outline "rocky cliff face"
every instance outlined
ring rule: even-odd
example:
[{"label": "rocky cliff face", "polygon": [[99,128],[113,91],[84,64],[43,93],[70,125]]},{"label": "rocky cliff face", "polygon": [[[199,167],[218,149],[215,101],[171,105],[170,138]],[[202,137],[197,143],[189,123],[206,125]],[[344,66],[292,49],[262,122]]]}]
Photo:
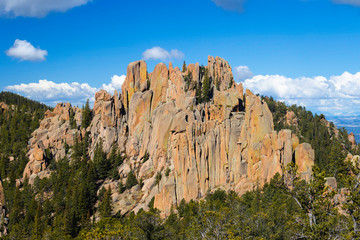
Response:
[{"label": "rocky cliff face", "polygon": [[[88,131],[90,136],[89,152],[92,157],[96,145],[99,141],[103,142],[104,151],[108,153],[114,145],[128,157],[118,170],[121,177],[121,181],[125,182],[128,173],[132,170],[136,173],[138,179],[142,179],[144,184],[142,188],[138,186],[121,194],[113,189],[113,199],[115,210],[125,213],[131,210],[137,211],[141,208],[146,209],[151,199],[155,198],[154,205],[165,214],[169,213],[171,206],[178,204],[183,199],[187,200],[203,198],[207,192],[220,188],[227,190],[233,190],[240,194],[270,180],[277,172],[282,173],[282,169],[291,161],[295,161],[299,166],[299,170],[304,178],[309,178],[314,160],[314,152],[309,144],[299,144],[299,139],[288,130],[274,131],[272,115],[265,102],[248,90],[244,93],[242,85],[234,83],[230,65],[223,58],[208,57],[207,73],[212,82],[212,100],[207,103],[198,104],[194,90],[186,90],[185,76],[191,71],[192,81],[201,85],[204,79],[199,64],[190,64],[184,74],[170,63],[169,69],[164,63],[158,64],[152,73],[148,73],[146,62],[140,61],[130,63],[127,70],[127,76],[120,95],[117,91],[112,95],[103,90],[96,94],[91,125],[85,130],[80,128],[81,118],[81,109],[73,108],[68,104],[59,104],[52,112],[48,112],[30,141],[29,162],[24,172],[24,178],[47,177],[51,172],[47,169],[46,148],[58,159],[71,154],[71,150],[66,153],[64,144],[73,145],[75,137],[82,138]],[[116,189],[118,181],[108,179],[103,185]],[[72,112],[77,126],[72,130],[69,121]],[[159,172],[162,176],[161,181],[155,179]],[[150,156],[147,161],[143,162],[145,153]],[[218,81],[218,89],[214,85]]]}]

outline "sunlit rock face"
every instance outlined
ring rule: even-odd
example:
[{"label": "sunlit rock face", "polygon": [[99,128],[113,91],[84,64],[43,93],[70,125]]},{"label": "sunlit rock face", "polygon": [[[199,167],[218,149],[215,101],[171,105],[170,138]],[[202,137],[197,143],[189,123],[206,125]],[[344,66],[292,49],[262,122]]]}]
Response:
[{"label": "sunlit rock face", "polygon": [[[240,194],[266,183],[277,173],[281,174],[285,166],[292,161],[296,162],[304,178],[309,178],[314,160],[314,152],[309,144],[299,144],[299,139],[288,130],[274,131],[273,117],[266,103],[248,90],[244,93],[242,85],[234,82],[230,65],[222,58],[209,56],[207,66],[203,67],[198,64],[190,64],[184,73],[170,63],[169,68],[163,62],[157,65],[152,73],[148,73],[146,62],[140,61],[130,63],[127,69],[127,76],[120,95],[117,91],[112,95],[103,90],[95,94],[92,122],[86,130],[81,128],[82,114],[81,110],[68,104],[60,104],[51,112],[49,111],[30,141],[28,153],[30,160],[24,172],[24,178],[46,177],[50,174],[46,161],[46,151],[50,152],[57,160],[66,156],[71,156],[72,150],[65,150],[65,143],[71,147],[76,139],[81,140],[88,131],[90,140],[89,155],[93,156],[95,146],[102,140],[105,153],[109,153],[115,145],[127,158],[118,170],[122,180],[116,181],[109,179],[103,184],[113,189],[113,199],[115,211],[126,213],[133,210],[146,209],[151,199],[155,198],[154,205],[166,215],[170,212],[171,207],[176,205],[182,200],[201,199],[210,191],[217,189],[233,190]],[[131,169],[144,184],[142,188],[137,186],[120,194],[116,190],[118,181],[124,182]],[[198,103],[196,86],[201,86],[204,82],[204,72],[208,74],[211,86],[211,100],[206,103]],[[72,129],[69,118],[75,119],[76,127]],[[162,175],[161,180],[156,182],[157,172]],[[150,156],[147,161],[143,161],[145,153]]]}]

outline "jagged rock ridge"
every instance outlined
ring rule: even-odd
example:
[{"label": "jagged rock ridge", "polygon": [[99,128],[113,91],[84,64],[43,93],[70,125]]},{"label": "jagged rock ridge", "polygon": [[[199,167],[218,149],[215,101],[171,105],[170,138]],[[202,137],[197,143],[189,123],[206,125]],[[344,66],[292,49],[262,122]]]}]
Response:
[{"label": "jagged rock ridge", "polygon": [[[295,161],[299,166],[299,170],[304,178],[309,178],[314,160],[314,152],[309,144],[299,144],[299,139],[289,130],[274,131],[272,115],[265,102],[248,90],[244,93],[242,85],[234,82],[230,65],[222,58],[208,57],[208,66],[204,67],[191,63],[184,72],[170,63],[168,68],[163,62],[157,65],[152,73],[148,73],[146,62],[140,61],[130,63],[127,70],[127,76],[122,88],[122,93],[115,92],[113,96],[103,90],[96,94],[91,125],[85,130],[80,128],[82,118],[80,109],[71,107],[70,104],[59,104],[52,112],[48,112],[30,141],[29,162],[24,172],[24,178],[47,177],[51,173],[47,168],[45,149],[49,148],[57,160],[72,152],[65,153],[64,144],[73,145],[75,136],[81,139],[88,131],[91,138],[89,152],[92,157],[97,142],[102,141],[105,152],[109,153],[115,144],[128,158],[118,169],[123,182],[132,169],[139,179],[143,179],[144,184],[141,190],[138,185],[121,194],[113,190],[113,200],[116,210],[125,213],[131,210],[137,211],[142,208],[146,209],[151,199],[155,198],[155,206],[165,214],[169,213],[171,206],[178,204],[181,200],[200,199],[208,192],[218,188],[235,191],[240,194],[270,180],[277,172],[282,173],[282,169],[291,161]],[[212,99],[206,103],[198,103],[196,86],[203,85],[206,73],[211,81]],[[71,129],[69,120],[72,111],[78,127]],[[117,181],[107,180],[103,184],[112,188],[117,188]],[[161,181],[156,185],[156,173],[162,173]],[[149,161],[143,162],[144,154],[149,154]]]}]

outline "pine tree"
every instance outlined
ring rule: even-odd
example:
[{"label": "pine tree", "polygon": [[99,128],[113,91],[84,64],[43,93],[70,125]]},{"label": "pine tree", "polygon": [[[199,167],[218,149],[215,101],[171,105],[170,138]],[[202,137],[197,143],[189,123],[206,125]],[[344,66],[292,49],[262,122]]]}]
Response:
[{"label": "pine tree", "polygon": [[360,187],[359,181],[360,177],[360,168],[359,159],[357,158],[353,160],[346,160],[345,163],[347,172],[340,175],[342,183],[343,182],[346,189],[342,196],[346,199],[343,203],[341,208],[347,213],[348,217],[348,222],[347,227],[349,231],[349,235],[347,239],[357,239],[360,235]]},{"label": "pine tree", "polygon": [[205,68],[204,75],[204,79],[202,85],[202,100],[205,102],[209,102],[212,96],[212,90],[211,81],[208,74],[208,70],[206,69]]},{"label": "pine tree", "polygon": [[155,179],[155,184],[159,186],[157,187],[159,187],[160,182],[162,178],[162,176],[161,172],[157,172]]},{"label": "pine tree", "polygon": [[195,91],[195,96],[197,104],[199,104],[203,102],[202,93],[201,87],[200,84],[199,85],[196,81],[194,85]]},{"label": "pine tree", "polygon": [[78,139],[78,134],[76,133],[74,137],[74,144],[72,150],[73,148],[73,152],[71,157],[72,161],[76,164],[81,161],[82,153],[82,148],[81,144]]},{"label": "pine tree", "polygon": [[70,125],[71,129],[75,129],[77,128],[77,124],[75,118],[75,114],[73,110],[73,108],[71,108],[70,111],[70,117],[69,122],[70,120]]},{"label": "pine tree", "polygon": [[93,159],[95,166],[96,171],[99,179],[104,179],[107,177],[111,166],[110,167],[110,162],[109,162],[103,149],[103,146],[101,138],[99,142],[96,146],[94,154],[94,159]]},{"label": "pine tree", "polygon": [[126,189],[130,189],[134,186],[138,184],[138,182],[134,173],[132,172],[134,171],[130,171],[127,177],[126,183],[125,185]]},{"label": "pine tree", "polygon": [[102,199],[99,207],[100,213],[101,220],[102,219],[111,217],[112,213],[112,202],[111,195],[112,195],[110,187],[106,191]]},{"label": "pine tree", "polygon": [[92,115],[89,103],[89,98],[86,103],[85,107],[83,107],[82,112],[82,128],[86,128],[85,129],[90,125],[92,119]]},{"label": "pine tree", "polygon": [[301,179],[297,171],[297,167],[294,163],[290,163],[287,167],[287,175],[285,179],[286,183],[289,187],[288,191],[300,208],[301,210],[297,217],[304,227],[302,234],[302,238],[313,239],[331,239],[331,236],[339,234],[340,230],[336,225],[339,215],[337,210],[336,201],[334,201],[335,192],[329,190],[327,186],[326,187],[325,171],[321,171],[315,164],[312,169],[313,174],[308,183]]},{"label": "pine tree", "polygon": [[40,204],[38,204],[34,221],[34,227],[33,225],[32,235],[31,239],[41,239],[44,228],[44,226],[41,220],[42,213],[42,209]]},{"label": "pine tree", "polygon": [[187,69],[186,63],[184,60],[182,68],[182,72],[185,73]]},{"label": "pine tree", "polygon": [[[91,208],[94,206],[97,200],[97,192],[96,179],[97,181],[96,171],[94,165],[92,161],[91,160],[88,164],[88,169],[86,178],[86,182],[89,195],[90,196],[88,196]],[[91,214],[92,213],[92,209],[90,209]]]}]

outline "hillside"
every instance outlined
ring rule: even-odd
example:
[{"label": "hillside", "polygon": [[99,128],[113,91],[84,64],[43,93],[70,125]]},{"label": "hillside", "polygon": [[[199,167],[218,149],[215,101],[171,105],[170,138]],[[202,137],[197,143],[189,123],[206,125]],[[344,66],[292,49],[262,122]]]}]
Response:
[{"label": "hillside", "polygon": [[[0,175],[1,182],[0,187],[0,195],[1,215],[4,219],[7,215],[6,208],[12,208],[13,204],[13,193],[17,180],[22,177],[22,174],[28,161],[27,153],[28,149],[28,142],[31,137],[32,132],[39,127],[39,122],[44,116],[44,112],[50,108],[38,102],[30,100],[19,95],[7,92],[1,92],[0,95]],[[1,232],[6,232],[7,230],[1,227]],[[2,220],[0,225],[3,225],[3,220]],[[5,191],[6,199],[4,196],[4,190]]]},{"label": "hillside", "polygon": [[303,107],[294,105],[290,106],[286,106],[283,102],[276,102],[271,98],[263,97],[264,101],[266,101],[274,117],[274,123],[275,129],[289,129],[298,136],[301,142],[309,142],[315,151],[315,162],[320,168],[326,172],[327,176],[335,176],[337,179],[339,174],[341,174],[344,169],[344,160],[348,153],[355,155],[359,154],[360,149],[356,142],[353,133],[348,134],[346,128],[337,128],[333,123],[326,120],[324,115],[315,115]]},{"label": "hillside", "polygon": [[[66,104],[58,104],[53,110],[41,105],[33,106],[31,114],[24,109],[19,112],[22,120],[30,118],[36,123],[19,121],[18,129],[25,133],[20,140],[23,159],[16,167],[1,166],[1,177],[3,182],[5,199],[2,204],[9,210],[8,237],[17,239],[32,238],[38,239],[45,238],[55,239],[78,238],[98,239],[115,237],[115,239],[219,239],[240,237],[278,239],[288,239],[299,235],[307,225],[307,215],[314,203],[325,215],[330,208],[322,208],[333,202],[327,190],[330,180],[338,180],[339,188],[348,186],[349,166],[344,160],[348,152],[356,154],[358,147],[350,144],[346,131],[335,127],[322,116],[316,116],[300,107],[288,107],[269,98],[260,98],[233,81],[231,66],[224,59],[209,57],[207,67],[196,64],[185,65],[182,71],[170,63],[169,68],[163,63],[158,64],[152,73],[148,72],[145,61],[130,62],[121,95],[117,91],[112,95],[103,90],[96,93],[94,107],[90,108],[89,101],[82,109]],[[331,229],[333,225],[323,227],[320,223],[335,220],[321,214],[317,217],[321,229],[316,233]],[[309,191],[315,195],[309,206],[306,194],[300,199],[294,191]],[[5,103],[2,118],[14,113]],[[45,116],[39,123],[37,116]],[[260,222],[261,227],[251,221]],[[313,168],[315,162],[320,168]],[[340,233],[349,234],[349,230]]]}]

